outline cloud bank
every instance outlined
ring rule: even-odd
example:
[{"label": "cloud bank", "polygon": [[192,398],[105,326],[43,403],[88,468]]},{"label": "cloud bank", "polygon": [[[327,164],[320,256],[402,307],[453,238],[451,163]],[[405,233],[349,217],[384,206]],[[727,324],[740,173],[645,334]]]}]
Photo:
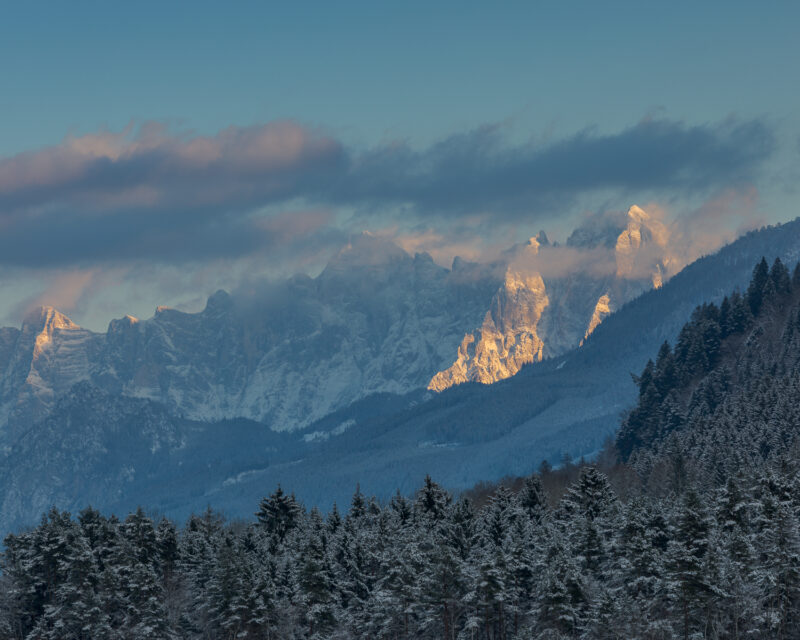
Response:
[{"label": "cloud bank", "polygon": [[660,190],[691,192],[740,185],[753,180],[760,165],[775,149],[774,133],[760,120],[692,126],[669,120],[646,120],[619,133],[602,135],[590,129],[551,144],[527,143],[519,145],[507,145],[499,127],[484,127],[468,133],[450,137],[418,153],[401,144],[378,148],[352,160],[347,180],[332,194],[342,202],[407,203],[420,214],[431,213],[454,215],[490,212],[500,220],[570,207],[575,198],[588,192],[616,189],[625,193]]},{"label": "cloud bank", "polygon": [[613,190],[623,195],[646,193],[694,194],[739,188],[752,182],[775,147],[775,134],[763,120],[735,121],[690,126],[678,121],[648,119],[615,134],[602,134],[590,129],[553,142],[509,142],[502,127],[488,126],[446,138],[422,150],[401,141],[359,151],[326,132],[286,120],[253,127],[231,127],[211,136],[171,131],[156,123],[67,139],[57,145],[0,159],[0,265],[49,268],[119,264],[142,260],[171,264],[262,255],[278,257],[314,255],[343,240],[347,230],[337,225],[336,211],[355,212],[359,224],[373,216],[391,225],[392,212],[401,211],[403,225],[469,224],[474,217],[505,225],[524,219],[527,226],[570,207],[580,198]]}]

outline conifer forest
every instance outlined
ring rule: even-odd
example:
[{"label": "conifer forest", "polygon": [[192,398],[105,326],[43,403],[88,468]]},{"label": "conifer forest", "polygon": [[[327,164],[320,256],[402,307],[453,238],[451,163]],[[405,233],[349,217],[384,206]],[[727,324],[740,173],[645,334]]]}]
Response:
[{"label": "conifer forest", "polygon": [[165,518],[150,518],[142,508],[124,517],[108,516],[88,507],[75,515],[52,508],[36,527],[5,538],[0,581],[0,637],[12,639],[251,639],[350,638],[475,640],[548,639],[679,639],[800,638],[800,267],[791,272],[778,260],[770,266],[762,259],[747,290],[697,308],[673,345],[665,343],[636,379],[639,403],[624,415],[617,437],[593,460],[540,465],[533,474],[453,495],[427,476],[414,496],[399,494],[384,504],[356,489],[350,504],[325,513],[301,503],[280,486],[254,507],[255,519],[227,521],[211,508],[179,525]]}]

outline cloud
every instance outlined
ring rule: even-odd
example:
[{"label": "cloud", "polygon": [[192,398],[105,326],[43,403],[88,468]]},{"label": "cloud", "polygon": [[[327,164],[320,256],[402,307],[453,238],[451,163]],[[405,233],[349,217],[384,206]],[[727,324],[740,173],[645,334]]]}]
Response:
[{"label": "cloud", "polygon": [[676,121],[648,119],[618,133],[602,134],[590,129],[554,142],[509,143],[503,126],[487,126],[446,138],[420,151],[401,141],[359,151],[323,131],[286,120],[253,127],[230,127],[212,136],[170,131],[157,123],[69,138],[57,145],[0,159],[0,265],[80,268],[145,261],[171,265],[261,255],[275,261],[290,256],[300,264],[313,260],[347,237],[338,212],[355,212],[349,224],[364,227],[364,219],[381,219],[384,227],[396,222],[413,235],[412,226],[507,224],[524,219],[526,223],[571,211],[579,198],[614,190],[622,194],[703,192],[739,186],[755,179],[760,165],[774,149],[774,133],[760,119],[691,126]]},{"label": "cloud", "polygon": [[283,203],[315,189],[314,184],[322,174],[329,180],[342,164],[343,150],[337,141],[291,122],[278,122],[259,127],[229,128],[211,137],[168,134],[164,129],[149,123],[138,130],[70,138],[57,146],[0,160],[0,263],[29,266],[51,266],[153,259],[171,263],[245,255],[287,246],[292,240],[317,231],[320,211],[287,211],[267,222],[256,211],[275,202]]},{"label": "cloud", "polygon": [[376,205],[407,204],[420,214],[461,215],[485,211],[498,221],[567,210],[579,195],[613,189],[628,193],[647,191],[705,191],[752,182],[761,163],[771,154],[775,146],[773,131],[761,120],[689,126],[677,121],[647,119],[617,134],[599,134],[590,129],[547,145],[533,141],[518,145],[507,145],[501,127],[488,126],[448,138],[418,153],[403,144],[388,145],[363,154],[353,162],[347,178],[332,195],[344,202],[367,202]]},{"label": "cloud", "polygon": [[31,311],[42,306],[53,306],[63,312],[69,313],[82,309],[89,299],[101,290],[114,284],[116,280],[116,274],[96,269],[73,269],[44,273],[46,285],[40,292],[22,297],[13,305],[8,310],[7,314],[16,320],[25,316]]},{"label": "cloud", "polygon": [[509,247],[515,243],[515,235],[510,228],[497,229],[492,235],[475,232],[478,227],[461,222],[457,224],[449,224],[446,230],[423,226],[416,226],[410,229],[401,228],[396,224],[390,227],[378,229],[375,233],[389,239],[411,255],[418,253],[427,253],[440,265],[449,267],[456,256],[469,261],[488,262],[498,260]]},{"label": "cloud", "polygon": [[587,273],[596,278],[600,278],[613,275],[616,270],[616,263],[614,249],[603,246],[587,248],[561,245],[556,247],[541,247],[536,255],[520,255],[512,262],[512,268],[517,271],[538,273],[546,280],[551,279],[564,278],[577,273]]},{"label": "cloud", "polygon": [[163,211],[167,210],[230,211],[285,199],[309,191],[320,174],[330,179],[345,158],[339,141],[292,122],[283,121],[260,126],[242,128],[230,127],[213,136],[171,135],[163,128],[151,123],[143,125],[134,136],[131,128],[119,134],[108,132],[76,138],[71,136],[57,146],[19,155],[0,161],[0,208],[5,214],[21,210],[41,212],[45,208],[70,204],[91,211],[125,210],[129,209]]},{"label": "cloud", "polygon": [[671,217],[656,205],[651,205],[648,210],[664,219],[669,219],[672,240],[676,247],[682,247],[681,261],[685,265],[705,255],[715,252],[723,245],[733,241],[741,235],[766,224],[768,219],[758,209],[759,193],[754,186],[745,186],[738,189],[731,188],[722,190],[695,207]]},{"label": "cloud", "polygon": [[[587,273],[599,278],[615,275],[626,279],[651,279],[657,264],[662,278],[666,280],[700,257],[714,252],[743,233],[759,226],[764,221],[757,212],[758,191],[751,187],[739,190],[730,189],[706,199],[699,206],[677,211],[654,203],[632,208],[633,218],[626,211],[606,210],[586,214],[564,245],[542,245],[535,249],[518,246],[512,255],[511,268],[525,272],[537,272],[546,280],[568,277],[575,273]],[[622,233],[626,228],[633,231],[633,238],[641,238],[641,245],[635,239],[633,252],[628,251],[630,236]],[[643,221],[639,230],[636,220]]]}]

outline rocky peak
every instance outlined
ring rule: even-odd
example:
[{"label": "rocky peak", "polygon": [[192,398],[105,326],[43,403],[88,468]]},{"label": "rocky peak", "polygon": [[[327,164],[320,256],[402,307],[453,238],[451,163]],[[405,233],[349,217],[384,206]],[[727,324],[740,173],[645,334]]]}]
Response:
[{"label": "rocky peak", "polygon": [[78,331],[82,328],[71,321],[67,316],[50,306],[40,306],[27,314],[23,321],[22,328],[22,335],[33,337],[33,359],[36,360],[49,345],[53,342],[54,334],[61,331]]},{"label": "rocky peak", "polygon": [[455,272],[456,271],[462,270],[468,266],[474,264],[465,260],[460,256],[454,256],[451,267],[451,271]]},{"label": "rocky peak", "polygon": [[650,221],[651,217],[641,208],[637,205],[633,204],[629,209],[627,214],[628,219],[632,222],[641,223],[645,223]]},{"label": "rocky peak", "polygon": [[125,315],[124,317],[117,319],[112,319],[109,324],[107,332],[109,339],[116,335],[129,332],[140,324],[140,321],[136,318],[130,315]]},{"label": "rocky peak", "polygon": [[374,234],[369,231],[365,231],[352,237],[346,246],[342,248],[336,256],[332,258],[326,267],[325,271],[350,267],[372,267],[384,265],[399,261],[411,260],[411,256],[395,243],[388,239]]},{"label": "rocky peak", "polygon": [[67,316],[50,306],[41,306],[27,313],[24,319],[22,325],[23,332],[42,333],[50,335],[57,329],[66,330],[75,330],[80,329],[80,326],[72,322]]},{"label": "rocky peak", "polygon": [[[667,228],[636,204],[626,212],[612,212],[587,218],[569,237],[563,258],[568,268],[558,268],[562,249],[550,243],[544,231],[506,252],[504,278],[493,299],[482,326],[464,338],[452,366],[436,374],[429,383],[429,388],[438,391],[465,381],[493,382],[513,375],[524,365],[580,345],[614,309],[651,286],[660,287],[666,271],[664,267],[669,235]],[[608,258],[609,272],[594,273],[585,266],[603,262],[598,256]],[[542,247],[550,247],[546,253],[541,252]]]},{"label": "rocky peak", "polygon": [[611,212],[600,215],[594,215],[583,221],[581,225],[574,229],[566,241],[567,246],[580,249],[591,249],[603,247],[613,249],[621,232],[627,228],[629,220],[626,214],[619,212]]},{"label": "rocky peak", "polygon": [[523,247],[523,252],[537,254],[539,249],[543,245],[540,241],[538,236],[534,237],[531,237]]},{"label": "rocky peak", "polygon": [[218,314],[228,312],[233,306],[233,299],[226,291],[219,289],[208,298],[204,313],[209,314]]},{"label": "rocky peak", "polygon": [[640,207],[632,205],[627,213],[627,225],[620,233],[614,248],[617,267],[616,274],[618,278],[639,279],[650,279],[655,287],[660,287],[663,281],[664,264],[669,260],[668,253],[669,231],[661,222],[652,218]]}]

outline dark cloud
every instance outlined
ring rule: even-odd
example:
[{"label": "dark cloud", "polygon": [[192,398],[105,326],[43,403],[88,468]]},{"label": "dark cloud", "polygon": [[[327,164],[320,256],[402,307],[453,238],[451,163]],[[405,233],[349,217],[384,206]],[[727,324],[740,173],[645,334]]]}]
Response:
[{"label": "dark cloud", "polygon": [[356,152],[329,135],[288,121],[246,128],[231,127],[213,136],[174,134],[153,123],[120,133],[108,132],[68,139],[58,145],[0,160],[0,264],[31,266],[87,265],[142,260],[173,263],[273,252],[277,255],[323,250],[343,238],[328,210],[335,206],[365,212],[390,211],[400,207],[418,220],[439,217],[448,220],[482,213],[505,223],[533,211],[544,215],[568,208],[575,198],[608,189],[624,192],[688,192],[726,188],[749,182],[774,148],[774,134],[759,120],[694,126],[668,120],[647,120],[617,134],[600,134],[591,129],[553,143],[509,144],[501,127],[489,126],[450,137],[421,151],[401,142]]},{"label": "dark cloud", "polygon": [[766,124],[758,120],[697,126],[664,120],[646,120],[617,134],[601,135],[589,130],[546,146],[532,142],[516,146],[506,144],[500,127],[484,127],[469,133],[453,136],[421,152],[414,152],[406,144],[384,147],[362,155],[352,163],[349,178],[335,194],[342,202],[407,203],[420,213],[458,214],[488,212],[501,220],[538,210],[543,213],[569,206],[573,199],[588,192],[615,189],[627,192],[667,190],[695,191],[734,186],[752,180],[758,167],[774,151],[774,135]]},{"label": "dark cloud", "polygon": [[173,136],[151,124],[141,128],[137,135],[105,133],[65,140],[61,145],[0,160],[0,263],[39,266],[147,259],[176,263],[198,259],[236,257],[258,251],[286,252],[313,235],[312,241],[341,235],[327,226],[331,217],[308,209],[274,216],[253,215],[255,209],[317,191],[320,179],[327,181],[345,168],[345,153],[337,141],[291,122],[279,122],[260,127],[229,128],[212,137]]}]

